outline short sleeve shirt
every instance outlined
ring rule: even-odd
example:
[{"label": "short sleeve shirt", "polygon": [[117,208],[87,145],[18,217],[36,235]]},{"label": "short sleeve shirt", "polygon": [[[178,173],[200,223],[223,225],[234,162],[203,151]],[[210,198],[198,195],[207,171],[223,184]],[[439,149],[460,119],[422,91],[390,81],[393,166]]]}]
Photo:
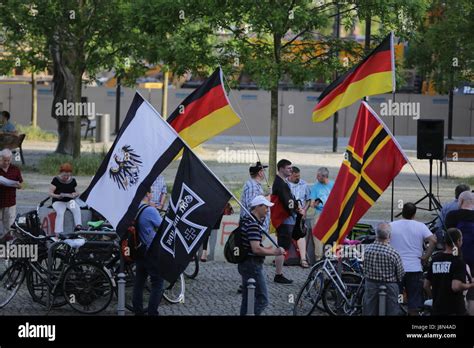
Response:
[{"label": "short sleeve shirt", "polygon": [[452,289],[452,280],[458,280],[465,283],[466,277],[466,266],[461,257],[445,253],[441,253],[434,256],[433,257],[428,270],[427,279],[431,282],[433,298],[433,314],[438,315],[464,315],[466,311],[464,299],[462,292],[454,292]]},{"label": "short sleeve shirt", "polygon": [[[16,205],[16,188],[0,185],[0,208],[4,208],[9,207]],[[0,168],[0,175],[8,179],[20,182],[23,182],[22,176],[19,168],[14,165],[10,165],[6,172]]]}]

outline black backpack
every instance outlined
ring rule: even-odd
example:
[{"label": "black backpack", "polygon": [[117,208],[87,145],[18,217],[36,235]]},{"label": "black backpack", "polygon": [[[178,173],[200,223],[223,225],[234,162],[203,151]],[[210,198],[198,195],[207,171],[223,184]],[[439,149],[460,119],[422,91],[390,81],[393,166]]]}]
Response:
[{"label": "black backpack", "polygon": [[127,229],[125,235],[121,241],[121,251],[125,261],[128,262],[135,262],[136,260],[144,258],[146,250],[146,245],[143,243],[141,241],[138,234],[138,221],[141,214],[149,205],[143,204],[139,209],[135,218],[131,223]]},{"label": "black backpack", "polygon": [[230,263],[238,264],[244,262],[249,252],[248,248],[243,245],[242,240],[242,230],[240,224],[236,229],[231,232],[224,247],[224,255],[227,261]]}]

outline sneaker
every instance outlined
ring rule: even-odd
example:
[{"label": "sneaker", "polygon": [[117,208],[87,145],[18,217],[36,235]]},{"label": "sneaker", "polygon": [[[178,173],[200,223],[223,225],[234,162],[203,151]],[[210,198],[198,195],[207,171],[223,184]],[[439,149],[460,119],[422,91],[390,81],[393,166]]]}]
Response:
[{"label": "sneaker", "polygon": [[293,282],[293,280],[288,279],[281,274],[276,274],[274,278],[274,282],[281,284],[292,284]]}]

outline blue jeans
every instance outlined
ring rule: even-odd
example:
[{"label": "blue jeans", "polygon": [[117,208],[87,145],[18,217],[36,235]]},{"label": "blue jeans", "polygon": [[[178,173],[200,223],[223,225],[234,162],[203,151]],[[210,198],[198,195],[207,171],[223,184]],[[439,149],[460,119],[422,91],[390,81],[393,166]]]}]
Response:
[{"label": "blue jeans", "polygon": [[408,309],[413,311],[421,309],[423,306],[424,301],[423,294],[423,272],[406,272],[403,278],[402,283],[400,287],[400,293],[402,293],[404,288],[405,288],[407,295]]},{"label": "blue jeans", "polygon": [[238,265],[238,271],[242,277],[242,300],[240,314],[243,316],[247,314],[248,296],[247,287],[248,283],[248,279],[252,278],[256,281],[254,309],[254,314],[259,316],[268,305],[268,294],[265,277],[263,270],[263,259],[261,260],[249,256],[246,260]]},{"label": "blue jeans", "polygon": [[164,280],[158,275],[158,271],[149,258],[148,252],[144,259],[137,260],[136,263],[135,282],[134,282],[132,303],[135,314],[140,315],[144,315],[143,302],[143,293],[147,277],[150,276],[151,282],[151,286],[148,307],[148,315],[153,316],[158,315],[158,309],[164,290]]}]

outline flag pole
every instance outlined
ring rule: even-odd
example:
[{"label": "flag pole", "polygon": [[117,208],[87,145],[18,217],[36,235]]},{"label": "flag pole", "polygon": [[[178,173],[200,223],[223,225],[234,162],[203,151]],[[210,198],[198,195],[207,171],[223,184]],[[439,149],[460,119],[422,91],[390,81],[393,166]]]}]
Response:
[{"label": "flag pole", "polygon": [[[391,56],[392,72],[393,70],[392,77],[392,106],[395,101],[396,85],[395,70],[394,43],[394,35],[392,31],[391,33]],[[392,179],[391,188],[391,220],[393,223],[394,217],[394,186],[395,178]],[[396,116],[392,115],[392,133],[395,138],[395,117]]]},{"label": "flag pole", "polygon": [[[228,193],[250,217],[255,220],[253,216],[242,204],[235,196],[222,182],[215,174],[214,172],[210,170],[208,166],[196,155],[188,144],[182,139],[177,131],[167,122],[163,120],[166,124],[175,134],[182,142],[187,149],[192,152],[201,163],[212,175],[226,190]],[[155,111],[161,119],[159,112],[155,109],[153,105],[144,98],[139,91],[135,92],[140,95],[144,102],[145,102]],[[277,248],[279,247],[276,241],[271,237],[267,231],[266,231],[260,226],[262,231]]]},{"label": "flag pole", "polygon": [[[262,163],[262,162],[256,148],[256,146],[253,140],[252,134],[244,117],[244,114],[237,99],[233,93],[227,80],[223,73],[223,71],[220,65],[219,65],[221,72],[222,80],[227,87],[229,88],[229,97],[232,93],[233,98],[235,101],[242,120],[248,132],[250,139],[259,162]],[[270,186],[266,175],[264,170],[264,178],[266,182],[268,189],[270,189]]]}]

